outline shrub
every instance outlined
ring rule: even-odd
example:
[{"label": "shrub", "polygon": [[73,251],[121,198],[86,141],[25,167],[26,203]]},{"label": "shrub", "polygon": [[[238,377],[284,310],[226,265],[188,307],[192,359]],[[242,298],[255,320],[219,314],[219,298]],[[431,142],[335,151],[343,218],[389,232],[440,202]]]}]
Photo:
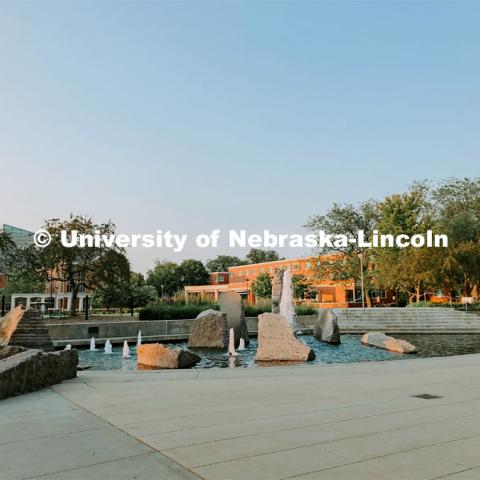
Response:
[{"label": "shrub", "polygon": [[220,308],[215,304],[159,304],[157,305],[151,305],[144,308],[139,312],[139,320],[162,320],[185,319],[192,319],[197,317],[200,312],[209,309],[213,309],[217,310]]},{"label": "shrub", "polygon": [[306,306],[297,306],[296,308],[295,306],[295,311],[298,316],[309,315],[313,315],[317,313],[319,311],[318,310],[312,307]]},{"label": "shrub", "polygon": [[[191,319],[196,318],[199,313],[205,310],[210,309],[220,310],[218,304],[211,303],[195,304],[170,304],[165,303],[163,304],[150,305],[140,310],[139,315],[139,320],[163,320],[186,319]],[[271,305],[267,304],[255,305],[245,304],[245,316],[250,317],[255,317],[266,312],[271,312]],[[316,313],[316,309],[305,306],[297,306],[295,309],[297,315],[310,315]]]},{"label": "shrub", "polygon": [[[254,317],[266,312],[271,312],[271,305],[265,304],[261,304],[259,305],[245,305],[245,315],[248,317]],[[296,306],[295,311],[298,316],[307,315],[312,315],[318,312],[315,308],[305,306]]]}]

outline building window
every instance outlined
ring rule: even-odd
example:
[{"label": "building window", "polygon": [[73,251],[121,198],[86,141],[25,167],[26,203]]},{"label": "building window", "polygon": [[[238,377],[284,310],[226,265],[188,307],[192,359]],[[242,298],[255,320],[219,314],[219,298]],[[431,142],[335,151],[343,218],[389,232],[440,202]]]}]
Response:
[{"label": "building window", "polygon": [[381,298],[386,298],[386,291],[383,289],[375,289],[370,291],[370,296],[372,299]]},{"label": "building window", "polygon": [[223,275],[219,275],[218,278],[218,282],[223,282],[225,280]]}]

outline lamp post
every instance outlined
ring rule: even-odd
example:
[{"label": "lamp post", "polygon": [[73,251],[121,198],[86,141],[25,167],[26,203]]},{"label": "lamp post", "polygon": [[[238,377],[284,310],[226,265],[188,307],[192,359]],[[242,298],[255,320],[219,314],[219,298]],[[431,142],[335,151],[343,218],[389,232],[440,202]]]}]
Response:
[{"label": "lamp post", "polygon": [[363,253],[359,253],[358,256],[359,260],[360,258],[361,277],[361,284],[362,304],[362,309],[366,308],[365,307],[365,298],[364,283],[363,264]]},{"label": "lamp post", "polygon": [[249,278],[246,278],[246,298],[248,304],[249,302]]}]

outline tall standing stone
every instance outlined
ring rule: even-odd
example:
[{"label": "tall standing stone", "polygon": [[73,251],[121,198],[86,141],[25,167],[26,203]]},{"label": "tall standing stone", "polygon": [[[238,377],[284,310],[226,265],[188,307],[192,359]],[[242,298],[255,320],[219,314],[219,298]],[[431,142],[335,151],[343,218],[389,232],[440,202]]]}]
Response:
[{"label": "tall standing stone", "polygon": [[280,304],[282,292],[283,280],[284,269],[278,268],[274,270],[272,282],[272,313],[280,314]]},{"label": "tall standing stone", "polygon": [[337,345],[341,343],[340,338],[340,333],[336,316],[331,309],[320,309],[319,315],[314,325],[313,333],[314,337],[324,342],[331,344]]},{"label": "tall standing stone", "polygon": [[244,338],[245,345],[249,345],[249,334],[245,318],[245,314],[243,300],[240,294],[234,291],[220,292],[219,299],[220,311],[226,314],[227,318],[227,329],[234,328],[235,344],[236,349],[239,346],[240,338]]},{"label": "tall standing stone", "polygon": [[292,329],[285,318],[281,314],[267,313],[259,315],[258,334],[258,346],[255,360],[258,362],[302,362],[315,359],[314,351],[304,344],[295,337]]}]

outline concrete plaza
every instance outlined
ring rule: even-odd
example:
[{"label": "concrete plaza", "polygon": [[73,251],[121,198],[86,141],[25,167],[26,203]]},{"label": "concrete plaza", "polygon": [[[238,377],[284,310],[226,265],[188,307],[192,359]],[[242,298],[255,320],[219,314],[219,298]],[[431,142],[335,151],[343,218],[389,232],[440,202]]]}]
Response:
[{"label": "concrete plaza", "polygon": [[[223,369],[158,372],[81,372],[78,378],[45,390],[0,402],[0,479],[175,479],[179,478],[232,479],[420,479],[447,478],[453,480],[480,478],[480,354],[458,357],[374,363],[244,369]],[[414,397],[420,393],[441,397],[428,399]]]}]

